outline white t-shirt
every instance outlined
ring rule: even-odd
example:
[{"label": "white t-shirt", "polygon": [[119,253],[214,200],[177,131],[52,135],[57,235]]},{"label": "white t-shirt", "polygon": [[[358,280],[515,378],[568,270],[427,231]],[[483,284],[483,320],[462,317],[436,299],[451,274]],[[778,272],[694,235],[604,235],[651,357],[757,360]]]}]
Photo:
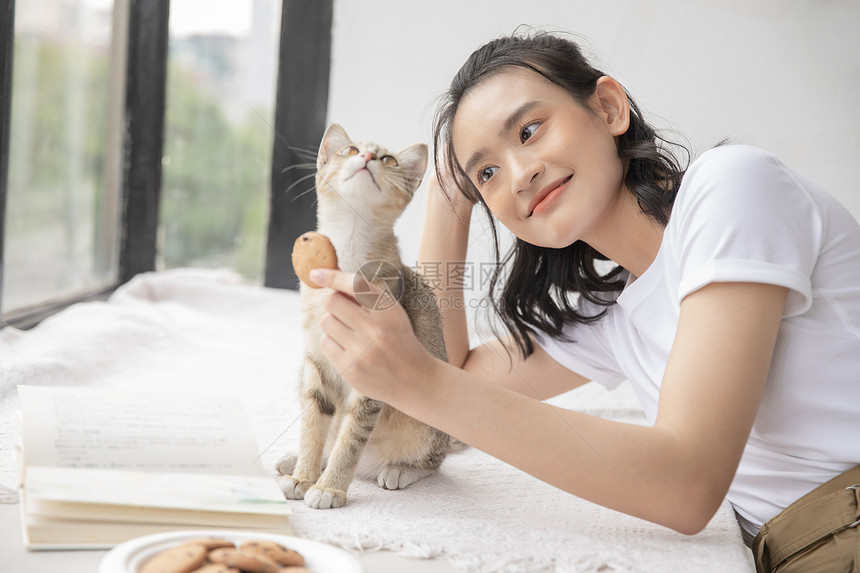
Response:
[{"label": "white t-shirt", "polygon": [[[534,340],[561,364],[610,388],[629,379],[651,424],[656,420],[659,392],[677,326],[682,298],[711,282],[754,282],[781,285],[790,289],[763,398],[734,480],[727,495],[748,534],[755,535],[761,525],[804,494],[860,462],[860,226],[840,203],[769,153],[753,147],[733,145],[712,149],[693,162],[684,176],[655,261],[637,280],[629,282],[603,318],[589,325],[573,325],[565,331],[576,341],[568,343],[537,334]],[[580,299],[580,309],[593,315],[603,309]]]}]

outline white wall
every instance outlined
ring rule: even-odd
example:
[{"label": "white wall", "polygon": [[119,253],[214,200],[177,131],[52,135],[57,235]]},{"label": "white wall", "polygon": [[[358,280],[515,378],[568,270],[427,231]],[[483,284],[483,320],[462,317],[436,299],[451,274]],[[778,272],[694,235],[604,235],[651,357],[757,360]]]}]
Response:
[{"label": "white wall", "polygon": [[[860,4],[857,0],[610,0],[606,1],[554,0],[436,0],[425,2],[394,0],[335,0],[329,120],[343,124],[355,139],[373,140],[396,150],[418,141],[430,142],[435,101],[472,50],[496,36],[510,33],[520,24],[574,33],[598,68],[620,80],[658,127],[679,130],[701,151],[723,137],[767,148],[837,195],[860,220],[860,186],[855,173],[860,157]],[[423,212],[423,188],[397,226],[406,265],[415,261]]]}]

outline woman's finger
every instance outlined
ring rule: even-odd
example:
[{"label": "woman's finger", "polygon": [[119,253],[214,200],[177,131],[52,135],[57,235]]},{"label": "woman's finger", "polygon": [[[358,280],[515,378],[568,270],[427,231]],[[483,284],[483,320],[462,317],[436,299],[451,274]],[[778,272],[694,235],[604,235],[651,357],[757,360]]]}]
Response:
[{"label": "woman's finger", "polygon": [[349,273],[332,269],[313,269],[310,273],[310,278],[316,283],[321,286],[327,287],[344,293],[350,296],[354,296],[354,287],[355,273]]},{"label": "woman's finger", "polygon": [[320,348],[329,360],[334,364],[336,369],[340,371],[337,367],[340,357],[344,355],[345,350],[339,343],[329,336],[324,334],[320,337],[319,344]]},{"label": "woman's finger", "polygon": [[342,347],[346,348],[351,336],[354,331],[352,327],[345,323],[335,315],[331,313],[325,313],[320,320],[320,326],[323,332],[334,340]]},{"label": "woman's finger", "polygon": [[361,325],[367,321],[366,310],[359,302],[347,294],[340,292],[336,292],[331,294],[326,300],[324,304],[324,308],[327,312],[335,317],[351,330],[357,330]]}]

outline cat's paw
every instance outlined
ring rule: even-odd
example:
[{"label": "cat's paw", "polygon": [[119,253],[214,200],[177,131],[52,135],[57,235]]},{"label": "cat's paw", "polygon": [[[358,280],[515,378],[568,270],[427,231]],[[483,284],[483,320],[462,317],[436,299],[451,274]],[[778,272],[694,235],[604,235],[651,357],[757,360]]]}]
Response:
[{"label": "cat's paw", "polygon": [[279,475],[286,476],[293,474],[298,460],[298,454],[293,453],[285,456],[276,462],[275,468]]},{"label": "cat's paw", "polygon": [[298,479],[290,475],[276,476],[276,480],[286,499],[297,500],[305,498],[307,492],[313,486],[313,482],[308,480]]},{"label": "cat's paw", "polygon": [[382,468],[377,477],[378,486],[390,490],[402,489],[430,474],[432,470],[396,465],[389,465]]},{"label": "cat's paw", "polygon": [[344,505],[346,501],[346,493],[341,490],[324,488],[314,485],[307,492],[304,497],[305,504],[310,507],[316,509],[323,509],[338,508]]}]

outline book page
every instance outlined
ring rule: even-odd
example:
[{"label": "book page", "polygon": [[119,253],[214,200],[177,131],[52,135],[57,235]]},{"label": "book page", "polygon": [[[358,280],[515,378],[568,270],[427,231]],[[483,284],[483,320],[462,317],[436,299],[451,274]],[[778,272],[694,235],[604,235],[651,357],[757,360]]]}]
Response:
[{"label": "book page", "polygon": [[[135,508],[192,509],[204,512],[218,512],[281,515],[288,515],[290,511],[284,496],[274,480],[268,477],[229,475],[204,475],[197,473],[157,473],[107,469],[69,468],[31,466],[27,468],[26,495],[29,513],[39,514],[40,502],[75,502],[79,504],[95,504],[84,511],[71,512],[61,516],[71,518],[104,519],[120,515],[133,521]],[[100,506],[131,506],[122,509],[120,513],[96,507]],[[141,512],[152,519],[165,519],[165,514]],[[57,516],[57,511],[49,511],[48,515]],[[202,515],[197,521],[203,522]]]},{"label": "book page", "polygon": [[19,385],[24,461],[26,465],[84,468],[104,468],[192,473],[261,474],[262,470],[257,458],[259,450],[251,429],[236,397],[194,394],[162,394],[112,391],[100,389],[33,386]]}]

